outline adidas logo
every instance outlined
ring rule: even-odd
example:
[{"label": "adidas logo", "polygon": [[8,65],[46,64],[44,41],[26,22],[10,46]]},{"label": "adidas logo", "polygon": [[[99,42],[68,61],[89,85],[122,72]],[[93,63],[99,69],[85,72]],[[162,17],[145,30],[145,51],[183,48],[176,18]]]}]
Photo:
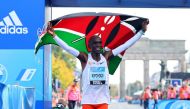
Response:
[{"label": "adidas logo", "polygon": [[1,20],[0,22],[0,34],[28,34],[28,29],[27,27],[23,27],[23,25],[19,18],[14,10],[9,13],[9,16],[4,17],[2,22]]}]

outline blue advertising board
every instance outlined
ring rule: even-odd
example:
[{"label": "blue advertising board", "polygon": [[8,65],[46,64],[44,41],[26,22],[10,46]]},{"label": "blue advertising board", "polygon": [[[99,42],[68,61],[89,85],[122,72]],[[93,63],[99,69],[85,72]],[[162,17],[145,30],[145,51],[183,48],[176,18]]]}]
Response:
[{"label": "blue advertising board", "polygon": [[10,49],[8,50],[0,50],[0,55],[1,53],[0,60],[0,83],[3,83],[7,85],[16,85],[21,86],[25,88],[30,88],[34,89],[34,98],[36,106],[36,109],[41,108],[42,108],[43,104],[43,96],[44,98],[43,89],[44,80],[43,75],[43,54],[44,56],[43,50],[39,50],[38,54],[36,55],[34,55],[34,50],[30,50]]},{"label": "blue advertising board", "polygon": [[171,79],[171,85],[174,86],[179,85],[177,86],[182,86],[182,79]]},{"label": "blue advertising board", "polygon": [[38,38],[37,37],[37,32],[38,28],[42,28],[45,18],[44,19],[45,7],[45,0],[34,0],[30,1],[24,0],[1,0],[0,3],[0,11],[1,9],[0,16],[0,49],[34,49],[35,44]]},{"label": "blue advertising board", "polygon": [[[21,94],[23,91],[19,86],[24,87],[24,94],[27,95],[31,95],[30,98],[35,100],[35,106],[32,106],[38,109],[42,109],[44,105],[44,80],[45,82],[44,75],[44,48],[40,49],[37,55],[34,55],[34,50],[35,44],[38,40],[38,36],[37,36],[39,28],[42,28],[45,20],[45,0],[34,0],[30,1],[24,0],[0,0],[0,11],[1,9],[0,16],[0,83],[4,84],[12,90],[18,90],[11,93],[9,92],[12,96],[8,98],[14,97],[14,102],[8,102],[7,109],[13,109],[9,104],[17,104],[19,103],[16,98],[18,98],[17,96],[13,97],[14,95]],[[4,87],[4,92],[0,91],[1,93],[0,106],[2,104],[7,91],[6,92]],[[25,103],[22,105],[27,107],[27,103]],[[0,109],[5,108],[4,107],[0,107]],[[20,109],[19,107],[16,108]],[[26,108],[29,109],[31,108]]]},{"label": "blue advertising board", "polygon": [[166,83],[164,84],[168,85],[177,86],[175,85],[179,86],[182,86],[182,79],[166,79]]},{"label": "blue advertising board", "polygon": [[174,99],[176,100],[160,100],[158,104],[157,103],[157,108],[155,109],[190,109],[190,101],[188,100],[180,100]]}]

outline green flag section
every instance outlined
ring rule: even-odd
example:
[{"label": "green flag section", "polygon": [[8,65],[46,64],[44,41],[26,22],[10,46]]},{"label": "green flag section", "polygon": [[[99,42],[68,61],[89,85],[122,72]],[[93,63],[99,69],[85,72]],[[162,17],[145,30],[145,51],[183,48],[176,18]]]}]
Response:
[{"label": "green flag section", "polygon": [[[55,30],[55,32],[59,38],[60,38],[70,46],[82,52],[88,53],[85,43],[85,39],[83,39],[85,38],[81,39],[81,36],[71,33],[63,31],[57,30]],[[41,37],[37,43],[35,47],[35,54],[36,54],[40,47],[44,45],[51,44],[53,44],[59,46],[50,35],[46,33],[47,34],[45,34],[42,36]],[[119,64],[121,60],[122,59],[118,56],[115,56],[115,57],[111,59],[108,68],[109,66],[109,72],[112,76],[113,75]],[[65,36],[70,36],[68,37],[63,37]],[[79,40],[80,39],[82,40]]]},{"label": "green flag section", "polygon": [[[65,42],[70,46],[80,51],[80,52],[84,52],[86,53],[90,52],[90,48],[88,47],[89,39],[94,35],[98,35],[102,40],[102,47],[106,49],[107,50],[112,50],[116,48],[124,43],[134,36],[141,28],[141,25],[143,21],[147,20],[148,19],[135,16],[134,16],[115,13],[78,13],[76,14],[67,15],[51,21],[50,22],[55,31],[55,32],[59,38]],[[35,49],[35,53],[38,53],[37,52],[41,46],[49,44],[53,44],[58,45],[50,35],[45,33],[45,34],[40,35],[39,41],[36,44]],[[124,51],[117,56],[116,56],[111,59],[109,65],[108,64],[109,69],[109,73],[113,75],[121,61],[125,51]]]},{"label": "green flag section", "polygon": [[[82,52],[88,53],[85,45],[85,42],[84,37],[82,40],[76,41],[81,38],[81,36],[67,32],[59,30],[54,29],[56,30],[55,31],[56,35],[70,46]],[[50,44],[54,44],[59,46],[50,35],[46,33],[47,34],[44,34],[37,43],[35,49],[35,54],[36,54],[39,48],[44,45]],[[69,36],[70,37],[65,37],[65,36]]]}]

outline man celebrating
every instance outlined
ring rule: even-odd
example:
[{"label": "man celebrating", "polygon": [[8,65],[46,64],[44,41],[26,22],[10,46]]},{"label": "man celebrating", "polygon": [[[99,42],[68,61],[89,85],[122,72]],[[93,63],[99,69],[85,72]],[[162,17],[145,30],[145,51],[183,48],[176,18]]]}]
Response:
[{"label": "man celebrating", "polygon": [[141,30],[133,37],[123,44],[116,48],[110,51],[104,51],[102,54],[102,41],[100,37],[95,35],[90,38],[88,47],[89,46],[91,50],[92,51],[88,54],[84,53],[77,50],[69,46],[56,35],[50,23],[48,23],[47,32],[48,33],[52,36],[57,43],[59,45],[65,50],[79,59],[81,63],[82,69],[82,102],[81,100],[82,105],[82,109],[108,109],[108,105],[110,101],[109,86],[109,73],[108,68],[109,62],[112,57],[116,56],[128,48],[141,38],[141,37],[146,30],[147,29],[148,21],[144,21],[142,24]]}]

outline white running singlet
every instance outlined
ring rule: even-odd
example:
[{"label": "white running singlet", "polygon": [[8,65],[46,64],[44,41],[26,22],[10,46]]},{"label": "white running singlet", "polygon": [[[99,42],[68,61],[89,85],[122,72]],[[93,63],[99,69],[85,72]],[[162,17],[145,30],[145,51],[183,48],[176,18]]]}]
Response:
[{"label": "white running singlet", "polygon": [[94,60],[93,59],[90,53],[88,55],[88,60],[85,68],[84,69],[82,73],[82,99],[81,103],[84,104],[102,104],[104,103],[109,104],[110,102],[109,84],[109,74],[108,69],[107,62],[103,55],[101,53],[100,55],[101,59],[98,62]]}]

